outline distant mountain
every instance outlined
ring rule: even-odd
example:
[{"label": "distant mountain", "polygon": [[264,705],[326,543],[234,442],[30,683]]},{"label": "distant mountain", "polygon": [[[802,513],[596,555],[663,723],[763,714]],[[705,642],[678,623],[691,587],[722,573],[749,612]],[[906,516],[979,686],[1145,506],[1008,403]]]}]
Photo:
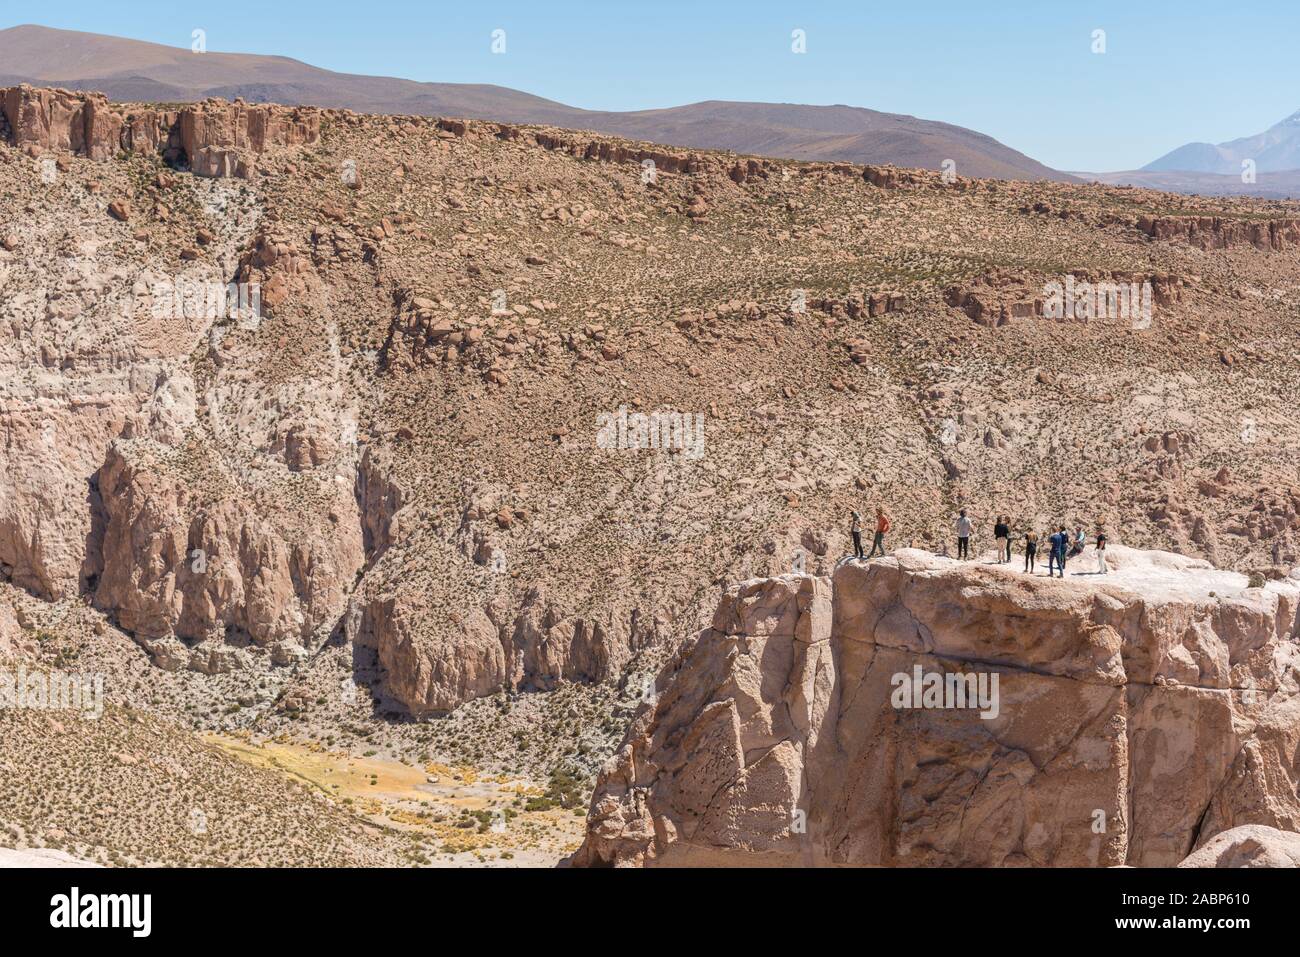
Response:
[{"label": "distant mountain", "polygon": [[1277,199],[1300,198],[1300,169],[1260,173],[1254,183],[1243,183],[1239,172],[1226,174],[1180,171],[1150,171],[1144,170],[1104,173],[1075,173],[1078,178],[1113,185],[1126,185],[1178,193],[1208,196],[1249,196]]},{"label": "distant mountain", "polygon": [[1170,152],[1142,168],[1143,172],[1164,172],[1171,171],[1207,173],[1240,177],[1243,160],[1254,160],[1256,173],[1300,170],[1300,110],[1259,134],[1218,144],[1200,143],[1189,143]]},{"label": "distant mountain", "polygon": [[41,85],[100,90],[114,100],[138,102],[185,102],[212,96],[351,109],[371,113],[445,115],[582,129],[665,144],[795,159],[893,165],[936,169],[952,158],[960,175],[1009,179],[1072,179],[983,134],[951,124],[854,107],[712,101],[665,109],[624,112],[587,111],[504,87],[479,84],[424,83],[396,78],[335,73],[287,57],[213,52],[203,53],[123,38],[26,25],[0,30],[0,83],[30,82]]}]

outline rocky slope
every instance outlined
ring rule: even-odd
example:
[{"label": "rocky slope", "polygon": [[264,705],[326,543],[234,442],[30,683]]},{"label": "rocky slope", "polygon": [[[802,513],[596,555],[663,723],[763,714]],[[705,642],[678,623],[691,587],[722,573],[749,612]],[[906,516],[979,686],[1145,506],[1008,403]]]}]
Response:
[{"label": "rocky slope", "polygon": [[846,561],[829,578],[791,575],[745,582],[729,588],[709,629],[682,648],[657,679],[656,697],[637,717],[597,787],[578,864],[727,864],[955,866],[1173,866],[1221,832],[1251,824],[1300,831],[1296,742],[1300,729],[1300,582],[1288,579],[1252,588],[1244,577],[1174,554],[1111,547],[1109,575],[1095,575],[1091,551],[1076,559],[1071,577],[1050,581],[1001,567],[961,563],[909,549],[870,563]]},{"label": "rocky slope", "polygon": [[404,863],[408,842],[402,835],[366,825],[338,801],[312,787],[267,770],[250,767],[143,711],[109,707],[99,717],[5,706],[0,713],[0,845],[67,853],[81,861],[107,866],[394,866]]}]

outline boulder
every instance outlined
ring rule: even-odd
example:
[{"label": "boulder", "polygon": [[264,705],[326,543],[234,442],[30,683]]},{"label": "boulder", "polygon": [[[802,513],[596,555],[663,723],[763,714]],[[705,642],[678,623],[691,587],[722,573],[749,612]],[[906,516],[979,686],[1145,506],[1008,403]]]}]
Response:
[{"label": "boulder", "polygon": [[1177,865],[1182,868],[1290,867],[1300,867],[1300,834],[1263,825],[1243,825],[1217,834]]}]

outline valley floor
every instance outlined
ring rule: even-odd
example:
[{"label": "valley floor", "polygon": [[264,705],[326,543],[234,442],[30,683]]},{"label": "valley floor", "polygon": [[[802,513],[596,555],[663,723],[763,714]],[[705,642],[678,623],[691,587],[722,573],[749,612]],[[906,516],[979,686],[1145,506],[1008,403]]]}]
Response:
[{"label": "valley floor", "polygon": [[360,756],[343,751],[329,751],[314,743],[295,743],[282,739],[257,741],[249,736],[209,734],[203,737],[227,754],[255,767],[271,769],[313,786],[372,825],[392,829],[411,836],[424,849],[417,863],[432,866],[553,866],[581,844],[586,808],[564,809],[547,798],[545,789],[527,780],[434,763],[419,767],[368,752]]}]

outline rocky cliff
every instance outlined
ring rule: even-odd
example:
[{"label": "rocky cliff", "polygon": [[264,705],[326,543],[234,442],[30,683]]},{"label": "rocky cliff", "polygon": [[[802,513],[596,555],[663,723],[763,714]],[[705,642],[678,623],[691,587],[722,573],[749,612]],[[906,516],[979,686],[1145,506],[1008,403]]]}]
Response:
[{"label": "rocky cliff", "polygon": [[0,90],[0,107],[4,117],[0,137],[33,156],[46,152],[68,151],[97,160],[108,160],[120,151],[155,152],[201,176],[251,178],[258,156],[271,148],[300,146],[316,142],[320,132],[320,111],[314,109],[208,100],[172,111],[143,108],[129,110],[110,103],[102,94],[49,88],[35,88],[25,84]]},{"label": "rocky cliff", "polygon": [[1300,582],[1287,579],[1249,588],[1247,578],[1183,556],[1111,547],[1109,575],[1095,575],[1091,550],[1073,563],[1071,578],[1053,580],[904,550],[885,560],[840,563],[831,578],[790,575],[741,583],[727,590],[711,626],[679,651],[599,781],[576,864],[710,864],[964,866],[1173,866],[1222,831],[1251,823],[1300,830],[1300,707],[1297,634]]},{"label": "rocky cliff", "polygon": [[1202,249],[1224,249],[1241,245],[1250,245],[1260,249],[1282,250],[1300,244],[1300,220],[1293,218],[1281,218],[1247,221],[1205,216],[1142,216],[1137,222],[1138,229],[1157,240],[1175,240],[1184,242]]}]

